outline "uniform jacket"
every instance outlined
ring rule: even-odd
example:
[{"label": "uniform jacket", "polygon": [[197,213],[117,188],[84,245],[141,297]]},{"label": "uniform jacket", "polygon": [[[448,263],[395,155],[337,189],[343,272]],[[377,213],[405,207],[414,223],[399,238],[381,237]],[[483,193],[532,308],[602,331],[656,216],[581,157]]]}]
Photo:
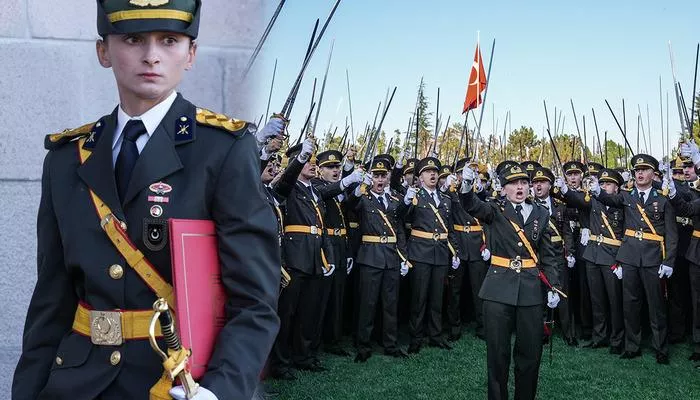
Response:
[{"label": "uniform jacket", "polygon": [[[333,246],[334,256],[338,267],[344,266],[348,255],[348,247],[347,224],[344,211],[345,207],[344,202],[337,198],[344,192],[341,188],[340,181],[332,183],[321,179],[313,179],[312,183],[314,187],[324,201],[326,208],[326,213],[324,219],[325,225],[330,242]],[[342,230],[347,231],[343,236]],[[332,234],[327,230],[333,230]]]},{"label": "uniform jacket", "polygon": [[616,258],[618,262],[634,266],[647,267],[657,267],[662,264],[672,267],[675,265],[675,261],[678,239],[675,213],[668,198],[662,195],[659,190],[652,188],[645,204],[641,203],[637,189],[633,188],[631,192],[621,191],[615,195],[610,195],[602,191],[598,197],[600,202],[611,207],[617,207],[624,210],[624,229],[639,230],[648,233],[652,232],[640,214],[637,205],[641,205],[657,233],[665,238],[665,258],[662,257],[662,250],[658,241],[642,240],[624,235],[622,238],[622,244],[619,249]]},{"label": "uniform jacket", "polygon": [[[416,237],[411,235],[407,238],[408,257],[410,261],[442,266],[451,264],[452,255],[447,244],[449,242],[458,253],[459,249],[454,233],[452,211],[453,205],[450,197],[442,193],[436,187],[436,192],[440,197],[440,203],[438,207],[425,189],[421,188],[417,193],[412,203],[407,205],[402,200],[399,205],[399,214],[404,216],[405,223],[411,223],[411,229],[436,234],[448,234],[448,240],[437,240]],[[440,223],[433,210],[431,205],[437,209],[445,225],[446,231]]]},{"label": "uniform jacket", "polygon": [[[601,235],[607,238],[621,240],[624,238],[624,213],[621,208],[613,207],[607,207],[598,200],[591,196],[590,201],[585,201],[585,196],[582,192],[572,191],[567,191],[564,197],[569,205],[578,208],[583,213],[588,213],[590,222],[590,239],[585,249],[583,256],[585,260],[597,265],[604,265],[611,266],[616,263],[616,257],[619,247],[604,243],[597,238]],[[603,214],[607,219],[608,224],[612,230],[613,234],[611,234],[603,218]]]},{"label": "uniform jacket", "polygon": [[[399,269],[401,261],[396,249],[406,256],[406,241],[404,228],[398,214],[399,205],[403,201],[388,194],[383,194],[387,201],[386,210],[382,210],[380,203],[374,195],[368,191],[366,194],[357,197],[352,194],[348,201],[348,208],[354,210],[361,218],[360,231],[362,235],[391,237],[393,229],[397,239],[396,243],[361,243],[358,250],[357,263],[380,269]],[[391,225],[391,230],[381,215],[380,210],[383,212]]]},{"label": "uniform jacket", "polygon": [[458,244],[460,259],[466,261],[482,261],[481,250],[484,243],[485,234],[482,226],[480,231],[468,231],[473,226],[481,226],[477,219],[472,216],[461,206],[460,201],[459,194],[448,190],[445,194],[450,198],[453,205],[452,210],[453,225],[457,226],[465,227],[465,229],[460,230],[453,226],[455,234],[455,239]]},{"label": "uniform jacket", "polygon": [[[69,399],[120,398],[147,399],[149,389],[163,373],[162,361],[150,347],[147,340],[130,340],[119,346],[95,346],[89,338],[71,331],[77,304],[81,302],[97,310],[150,310],[157,296],[128,265],[103,231],[88,189],[92,189],[110,208],[115,217],[126,223],[128,236],[168,283],[172,281],[166,220],[170,218],[213,220],[217,230],[222,282],[229,296],[226,303],[227,322],[220,334],[206,374],[200,382],[222,399],[251,397],[279,327],[276,307],[280,281],[279,257],[274,216],[263,195],[255,138],[245,130],[233,133],[223,129],[194,123],[197,108],[179,95],[143,149],[135,166],[124,201],[120,203],[114,178],[112,146],[118,110],[96,122],[85,144],[92,149],[92,156],[81,166],[77,141],[46,143],[49,150],[44,162],[41,199],[37,218],[38,249],[37,253],[38,271],[37,282],[26,317],[22,353],[14,375],[12,399]],[[156,203],[148,197],[156,195],[149,186],[161,181],[172,188],[168,203]],[[113,264],[123,266],[123,276],[113,279],[108,272]],[[112,366],[109,358],[115,349],[121,353],[121,361]],[[154,205],[162,205],[162,215],[155,217],[151,210]],[[151,240],[148,233],[157,233],[158,240]]]},{"label": "uniform jacket", "polygon": [[542,304],[543,300],[542,291],[544,287],[538,276],[538,269],[542,269],[552,286],[559,287],[557,268],[561,254],[553,248],[551,239],[553,232],[549,225],[549,213],[545,208],[535,204],[525,224],[521,225],[512,204],[506,201],[481,202],[473,191],[461,195],[464,206],[468,212],[489,226],[489,233],[492,237],[490,250],[492,255],[512,259],[519,257],[523,259],[531,259],[530,254],[509,220],[517,223],[531,244],[539,260],[538,268],[522,269],[520,273],[508,268],[491,265],[487,273],[479,293],[480,298],[510,305],[530,306]]},{"label": "uniform jacket", "polygon": [[683,218],[691,218],[692,227],[689,241],[687,249],[685,253],[685,257],[688,261],[700,266],[700,239],[697,237],[692,235],[692,230],[700,231],[700,197],[688,202],[685,197],[679,194],[674,197],[671,201],[672,204],[677,216]]}]

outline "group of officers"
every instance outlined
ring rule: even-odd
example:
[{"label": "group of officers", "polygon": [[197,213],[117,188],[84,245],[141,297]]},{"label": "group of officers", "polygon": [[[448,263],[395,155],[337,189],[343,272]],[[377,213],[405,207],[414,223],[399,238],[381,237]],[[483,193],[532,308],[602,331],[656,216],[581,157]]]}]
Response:
[{"label": "group of officers", "polygon": [[[365,362],[372,354],[374,337],[380,342],[386,355],[401,358],[420,352],[424,345],[447,350],[461,337],[465,311],[473,316],[476,336],[487,342],[488,390],[490,399],[507,398],[507,382],[511,357],[511,335],[517,335],[514,352],[516,398],[534,398],[543,343],[556,308],[556,319],[567,345],[602,348],[627,360],[641,356],[642,326],[651,327],[651,345],[658,363],[668,364],[669,343],[682,342],[690,330],[695,347],[690,359],[700,362],[700,199],[693,156],[700,163],[697,147],[685,144],[682,153],[670,166],[660,166],[654,157],[640,153],[631,158],[631,171],[605,168],[596,162],[566,161],[560,178],[535,161],[503,161],[492,172],[465,157],[448,166],[435,157],[415,159],[404,153],[397,161],[389,154],[379,154],[363,165],[356,158],[355,149],[317,151],[311,138],[279,155],[280,141],[276,138],[261,149],[262,178],[270,204],[278,218],[283,281],[278,310],[282,324],[270,358],[269,376],[276,379],[295,380],[295,370],[324,371],[318,351],[350,357],[340,340],[349,325],[356,349],[355,362]],[[399,311],[406,310],[410,342],[406,351],[398,344]],[[464,310],[462,296],[467,296],[473,310]]]}]

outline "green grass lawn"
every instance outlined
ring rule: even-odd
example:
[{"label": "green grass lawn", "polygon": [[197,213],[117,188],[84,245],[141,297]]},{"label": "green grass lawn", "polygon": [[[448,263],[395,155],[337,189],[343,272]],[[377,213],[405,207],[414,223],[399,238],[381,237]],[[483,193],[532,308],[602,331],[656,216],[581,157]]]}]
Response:
[{"label": "green grass lawn", "polygon": [[[377,348],[370,359],[364,364],[353,363],[353,358],[324,355],[323,362],[329,371],[322,373],[298,372],[298,380],[290,382],[271,382],[281,392],[280,399],[327,399],[331,400],[362,399],[402,400],[415,399],[486,399],[486,348],[484,343],[466,331],[464,337],[456,343],[451,351],[427,348],[405,360],[397,360],[383,355],[381,349]],[[673,400],[700,399],[700,373],[687,358],[691,353],[691,345],[685,344],[671,346],[670,365],[657,365],[652,349],[643,348],[643,357],[632,360],[622,360],[608,353],[608,349],[569,348],[557,335],[555,339],[553,362],[549,364],[549,344],[544,349],[538,388],[538,398],[551,400],[560,399],[572,400],[595,399]],[[513,397],[511,372],[509,395]]]}]

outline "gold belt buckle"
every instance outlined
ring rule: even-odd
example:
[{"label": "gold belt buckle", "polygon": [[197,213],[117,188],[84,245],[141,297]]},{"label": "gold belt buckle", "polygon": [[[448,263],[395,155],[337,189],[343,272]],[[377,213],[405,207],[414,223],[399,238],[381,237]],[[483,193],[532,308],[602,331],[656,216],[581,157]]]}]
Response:
[{"label": "gold belt buckle", "polygon": [[643,239],[643,232],[640,230],[636,231],[635,232],[634,237],[640,241],[644,240]]},{"label": "gold belt buckle", "polygon": [[380,236],[380,243],[384,244],[388,243],[388,237],[386,236]]},{"label": "gold belt buckle", "polygon": [[434,233],[433,236],[433,240],[438,241],[440,237],[440,234],[438,233]]},{"label": "gold belt buckle", "polygon": [[596,240],[598,244],[599,244],[603,243],[604,239],[604,236],[602,234],[598,234],[600,235],[597,235],[597,239]]},{"label": "gold belt buckle", "polygon": [[334,228],[334,236],[341,236],[341,229],[336,228],[335,230]]},{"label": "gold belt buckle", "polygon": [[311,226],[310,229],[310,233],[314,235],[317,235],[318,233],[318,227],[315,226]]},{"label": "gold belt buckle", "polygon": [[469,233],[471,233],[471,226],[468,225],[464,227],[464,232]]},{"label": "gold belt buckle", "polygon": [[510,260],[509,264],[509,268],[515,271],[516,273],[520,273],[522,268],[522,262],[519,256],[514,259]]},{"label": "gold belt buckle", "polygon": [[121,312],[115,311],[100,311],[90,310],[90,333],[92,343],[98,345],[118,346],[124,343],[122,332],[122,316]]}]

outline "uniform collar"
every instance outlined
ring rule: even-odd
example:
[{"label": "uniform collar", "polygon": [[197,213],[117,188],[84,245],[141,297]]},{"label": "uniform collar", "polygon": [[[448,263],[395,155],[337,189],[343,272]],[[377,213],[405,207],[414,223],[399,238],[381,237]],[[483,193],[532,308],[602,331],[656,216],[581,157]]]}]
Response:
[{"label": "uniform collar", "polygon": [[149,139],[152,136],[175,101],[177,97],[177,92],[173,91],[167,98],[150,109],[140,116],[130,116],[124,111],[120,104],[117,111],[117,125],[115,130],[115,134],[113,138],[112,149],[116,148],[122,135],[123,129],[128,121],[132,119],[141,120],[146,128]]}]

